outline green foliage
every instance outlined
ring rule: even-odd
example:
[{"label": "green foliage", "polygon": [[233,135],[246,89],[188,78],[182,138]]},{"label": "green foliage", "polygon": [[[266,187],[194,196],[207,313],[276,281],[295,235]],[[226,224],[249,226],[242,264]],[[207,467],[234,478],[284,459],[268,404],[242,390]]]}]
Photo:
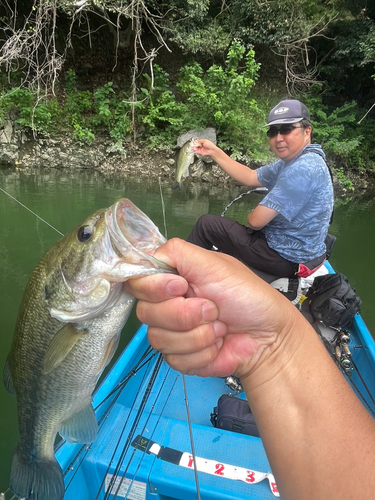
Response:
[{"label": "green foliage", "polygon": [[150,136],[152,144],[165,143],[173,144],[180,133],[193,128],[202,129],[211,126],[216,127],[221,147],[231,151],[233,155],[243,154],[252,155],[262,150],[264,141],[259,132],[259,124],[264,118],[253,96],[253,90],[260,65],[255,62],[254,51],[247,51],[240,42],[234,41],[230,47],[224,66],[214,64],[205,71],[197,61],[191,62],[181,68],[178,77],[176,96],[169,88],[168,74],[155,65],[155,87],[152,93],[145,89],[141,90],[147,99],[138,106],[142,123],[147,127],[146,134]]},{"label": "green foliage", "polygon": [[299,47],[302,54],[306,49],[306,45],[314,34],[320,30],[334,16],[337,9],[332,1],[316,0],[280,0],[276,1],[272,0],[255,1],[241,0],[231,0],[231,24],[234,36],[240,39],[245,44],[252,44],[255,48],[264,51],[265,46],[269,49],[264,55],[269,58],[273,55],[268,51],[276,52],[282,56],[291,52],[292,47]]},{"label": "green foliage", "polygon": [[375,59],[375,25],[373,21],[367,18],[359,18],[348,22],[340,21],[334,26],[333,30],[336,35],[335,43],[336,49],[331,58],[331,62],[335,61],[339,65],[345,64],[346,68],[360,67],[370,64],[374,65]]},{"label": "green foliage", "polygon": [[314,127],[314,137],[315,141],[322,145],[326,153],[330,153],[343,158],[349,158],[351,153],[357,149],[362,142],[363,137],[356,129],[356,125],[357,120],[356,116],[357,106],[355,102],[348,102],[338,107],[334,107],[323,104],[321,94],[318,92],[322,89],[320,85],[316,85],[311,88],[311,94],[305,98],[305,102],[308,107],[313,118],[312,123]]},{"label": "green foliage", "polygon": [[[250,50],[246,52],[245,48],[239,41],[234,41],[229,50],[224,66],[213,64],[205,73],[197,62],[192,63],[182,68],[180,72],[180,79],[177,85],[182,94],[182,99],[188,110],[187,114],[190,118],[190,126],[205,128],[207,126],[216,127],[220,141],[220,145],[234,154],[245,153],[252,156],[263,141],[260,137],[259,131],[259,120],[262,115],[253,96],[253,90],[260,66],[255,62],[254,51]],[[243,67],[239,66],[243,62]]]},{"label": "green foliage", "polygon": [[348,179],[344,172],[344,168],[343,167],[337,168],[332,167],[332,171],[338,180],[341,186],[346,190],[350,191],[354,191],[354,187],[352,181]]},{"label": "green foliage", "polygon": [[61,112],[56,99],[49,100],[45,100],[37,102],[34,95],[28,90],[20,88],[13,88],[8,91],[3,92],[0,99],[0,123],[3,125],[10,115],[15,116],[15,121],[22,131],[32,130],[38,133],[48,134],[55,129]]},{"label": "green foliage", "polygon": [[87,91],[77,91],[75,82],[76,78],[73,71],[69,70],[66,77],[66,99],[64,108],[69,124],[73,125],[77,123],[81,125],[85,125],[85,119],[84,114],[91,110],[92,106],[92,96],[91,92]]},{"label": "green foliage", "polygon": [[175,95],[169,89],[169,75],[161,68],[157,65],[154,65],[154,88],[151,90],[151,79],[148,75],[144,75],[145,82],[145,86],[141,88],[141,92],[138,96],[138,102],[136,106],[137,119],[145,128],[145,134],[148,144],[154,148],[159,148],[165,146],[170,146],[175,143],[176,137],[183,129],[186,107],[181,103],[177,102]]},{"label": "green foliage", "polygon": [[108,83],[96,90],[94,94],[94,113],[89,123],[96,129],[100,131],[106,130],[112,138],[120,145],[130,131],[131,133],[130,107],[121,97],[118,99],[115,94],[112,81]]},{"label": "green foliage", "polygon": [[83,127],[78,123],[73,123],[73,127],[74,129],[73,134],[73,138],[78,142],[82,144],[91,144],[95,139],[95,135],[87,128]]},{"label": "green foliage", "polygon": [[93,133],[87,125],[87,113],[91,111],[92,107],[92,94],[88,91],[77,91],[76,86],[76,76],[74,71],[69,70],[65,76],[66,90],[66,97],[64,109],[65,120],[68,126],[73,127],[73,138],[78,142],[82,144],[89,144],[93,141],[95,137]]},{"label": "green foliage", "polygon": [[164,13],[162,22],[165,32],[168,33],[168,38],[176,44],[183,52],[196,55],[198,54],[213,57],[219,56],[226,51],[232,37],[231,31],[229,10],[221,8],[221,4],[207,0],[188,0],[186,3],[179,0],[173,0],[164,4],[160,2],[161,9]]}]

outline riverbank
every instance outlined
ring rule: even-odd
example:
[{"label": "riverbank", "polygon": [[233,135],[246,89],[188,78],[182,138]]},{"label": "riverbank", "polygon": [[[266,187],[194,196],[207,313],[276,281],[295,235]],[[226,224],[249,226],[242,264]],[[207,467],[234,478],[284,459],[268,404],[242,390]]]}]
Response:
[{"label": "riverbank", "polygon": [[[92,145],[82,145],[66,136],[37,139],[31,137],[8,126],[0,134],[0,166],[13,167],[19,170],[30,171],[37,169],[54,169],[79,170],[84,169],[97,171],[106,176],[117,174],[134,179],[161,180],[165,183],[173,183],[175,176],[175,150],[171,149],[150,150],[143,146],[135,144],[129,141],[123,148],[114,148],[112,143],[107,139],[96,140]],[[207,163],[196,157],[194,164],[190,168],[190,176],[182,182],[188,184],[192,183],[205,184],[217,187],[232,187],[241,186],[224,172],[214,163]],[[334,175],[334,188],[336,198],[348,196],[360,197],[369,191],[375,190],[375,172],[358,173],[352,171],[345,174],[347,179],[341,179]],[[336,167],[334,160],[328,160],[331,167]],[[253,169],[260,165],[254,164],[250,165]]]}]

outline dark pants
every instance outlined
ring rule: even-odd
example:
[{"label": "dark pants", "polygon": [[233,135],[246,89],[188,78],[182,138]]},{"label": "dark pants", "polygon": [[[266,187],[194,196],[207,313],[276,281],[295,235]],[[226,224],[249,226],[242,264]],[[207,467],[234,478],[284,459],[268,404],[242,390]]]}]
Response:
[{"label": "dark pants", "polygon": [[274,250],[269,247],[262,231],[254,231],[239,223],[216,215],[206,214],[199,218],[187,240],[187,241],[203,248],[210,249],[214,246],[220,251],[235,257],[248,266],[273,275],[281,277],[294,277],[296,271],[295,264],[285,259]]}]

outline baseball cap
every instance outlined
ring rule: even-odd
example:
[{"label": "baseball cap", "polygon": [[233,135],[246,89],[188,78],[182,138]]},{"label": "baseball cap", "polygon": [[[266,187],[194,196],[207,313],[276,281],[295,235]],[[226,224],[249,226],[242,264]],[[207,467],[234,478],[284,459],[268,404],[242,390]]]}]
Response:
[{"label": "baseball cap", "polygon": [[310,121],[310,114],[308,108],[304,104],[297,100],[283,100],[274,107],[269,114],[268,119],[268,123],[262,127],[264,127],[273,125],[286,123],[286,124],[299,122],[304,119]]}]

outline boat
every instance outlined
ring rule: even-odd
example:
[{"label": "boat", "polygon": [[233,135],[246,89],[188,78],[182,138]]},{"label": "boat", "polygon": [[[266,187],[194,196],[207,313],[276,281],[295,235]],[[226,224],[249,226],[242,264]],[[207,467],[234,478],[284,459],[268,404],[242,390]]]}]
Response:
[{"label": "boat", "polygon": [[[195,498],[207,500],[246,500],[273,499],[280,496],[260,438],[215,427],[211,422],[211,415],[221,395],[230,394],[241,399],[246,399],[243,392],[237,393],[227,379],[215,378],[185,377],[168,366],[160,355],[149,346],[147,339],[147,326],[142,324],[95,393],[93,403],[99,425],[97,440],[89,446],[62,442],[56,447],[56,456],[63,470],[66,490],[64,500],[104,500],[108,499],[151,500],[190,500]],[[365,407],[375,418],[375,400],[369,388],[375,387],[375,343],[361,316],[357,312],[351,327],[344,332],[314,324],[317,332]],[[328,273],[335,272],[327,261],[324,265]]]}]

